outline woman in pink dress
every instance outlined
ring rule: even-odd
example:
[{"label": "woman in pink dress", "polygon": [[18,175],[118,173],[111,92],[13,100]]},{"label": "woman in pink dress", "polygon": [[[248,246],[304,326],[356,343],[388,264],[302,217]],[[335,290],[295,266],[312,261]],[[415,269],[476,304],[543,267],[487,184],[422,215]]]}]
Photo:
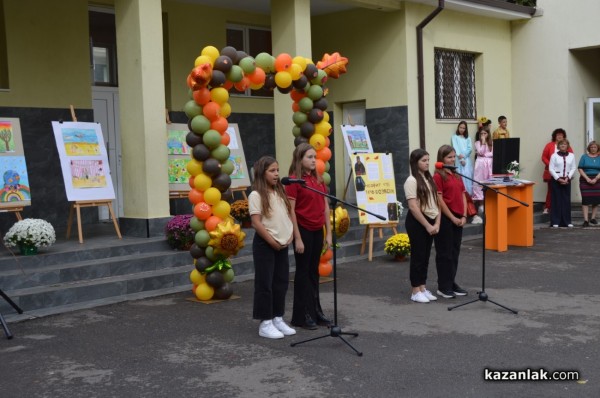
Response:
[{"label": "woman in pink dress", "polygon": [[[475,137],[475,155],[476,157],[474,169],[474,180],[482,182],[488,180],[492,174],[493,152],[493,142],[489,131],[490,127],[489,119],[486,123],[482,123]],[[481,211],[484,198],[482,187],[478,184],[473,184],[473,198],[474,202],[479,208],[481,213]]]}]

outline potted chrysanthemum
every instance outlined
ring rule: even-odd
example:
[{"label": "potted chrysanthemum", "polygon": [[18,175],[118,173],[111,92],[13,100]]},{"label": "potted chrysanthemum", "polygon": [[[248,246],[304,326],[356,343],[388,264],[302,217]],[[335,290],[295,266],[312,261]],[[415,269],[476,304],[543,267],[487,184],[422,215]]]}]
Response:
[{"label": "potted chrysanthemum", "polygon": [[56,235],[53,226],[46,220],[29,218],[30,219],[21,220],[17,222],[9,229],[4,238],[4,243],[9,247],[19,247],[21,254],[28,255],[37,254],[38,248],[50,246],[56,241]]},{"label": "potted chrysanthemum", "polygon": [[409,236],[405,233],[398,233],[389,238],[386,242],[384,247],[384,251],[388,254],[393,255],[399,261],[403,261],[406,257],[410,255],[411,248],[410,243]]},{"label": "potted chrysanthemum", "polygon": [[248,200],[244,199],[242,200],[237,200],[232,203],[230,207],[230,212],[231,216],[235,218],[243,227],[251,227],[251,217],[250,219]]},{"label": "potted chrysanthemum", "polygon": [[189,224],[193,216],[192,214],[186,214],[184,215],[176,215],[165,225],[165,233],[168,243],[173,249],[180,250],[189,250],[194,242],[195,233]]}]

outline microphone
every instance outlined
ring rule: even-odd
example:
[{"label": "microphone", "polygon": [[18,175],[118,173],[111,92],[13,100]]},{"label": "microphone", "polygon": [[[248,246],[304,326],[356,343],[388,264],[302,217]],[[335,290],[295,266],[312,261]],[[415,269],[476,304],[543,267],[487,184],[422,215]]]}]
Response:
[{"label": "microphone", "polygon": [[454,171],[458,167],[454,166],[446,165],[441,162],[436,162],[435,164],[435,168],[438,169],[449,169]]},{"label": "microphone", "polygon": [[281,183],[284,185],[289,185],[294,183],[303,184],[303,185],[306,184],[306,181],[302,179],[298,179],[286,177],[285,177],[281,179]]}]

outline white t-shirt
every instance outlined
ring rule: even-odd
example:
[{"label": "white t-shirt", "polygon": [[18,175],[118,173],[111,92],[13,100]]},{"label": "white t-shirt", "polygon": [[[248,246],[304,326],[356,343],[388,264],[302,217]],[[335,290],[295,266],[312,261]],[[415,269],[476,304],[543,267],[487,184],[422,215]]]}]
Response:
[{"label": "white t-shirt", "polygon": [[293,226],[292,221],[288,213],[284,200],[274,192],[269,194],[270,211],[270,215],[267,219],[262,213],[261,197],[259,193],[255,191],[252,191],[249,196],[248,200],[249,206],[249,213],[251,216],[255,214],[261,214],[262,216],[262,222],[269,234],[280,244],[285,245],[290,239],[293,233]]},{"label": "white t-shirt", "polygon": [[432,219],[436,219],[439,213],[439,209],[437,205],[436,189],[433,189],[427,180],[425,180],[428,187],[430,193],[429,198],[429,203],[423,210],[417,195],[417,182],[415,177],[411,175],[406,179],[404,186],[405,195],[406,199],[416,199],[419,209],[422,209],[423,214],[428,217]]}]

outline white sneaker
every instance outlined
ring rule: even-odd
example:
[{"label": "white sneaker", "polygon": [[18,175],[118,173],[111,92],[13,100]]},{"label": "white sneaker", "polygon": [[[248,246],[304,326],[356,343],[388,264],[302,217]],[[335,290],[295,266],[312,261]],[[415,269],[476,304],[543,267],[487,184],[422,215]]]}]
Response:
[{"label": "white sneaker", "polygon": [[283,317],[275,317],[272,322],[276,329],[280,331],[283,335],[288,336],[294,335],[296,334],[296,330],[287,325],[282,318]]},{"label": "white sneaker", "polygon": [[555,225],[557,224],[553,225],[552,224],[552,228],[559,228],[559,225]]},{"label": "white sneaker", "polygon": [[436,301],[437,299],[437,297],[433,295],[430,291],[426,289],[426,290],[420,292],[430,301]]},{"label": "white sneaker", "polygon": [[572,228],[575,226],[572,224],[568,224],[568,228]]},{"label": "white sneaker", "polygon": [[259,336],[271,339],[279,339],[284,337],[284,334],[276,328],[271,320],[264,320],[266,321],[262,321],[259,327]]},{"label": "white sneaker", "polygon": [[423,294],[424,293],[420,291],[416,293],[411,295],[411,300],[415,302],[422,303],[428,303],[431,301]]},{"label": "white sneaker", "polygon": [[476,215],[472,218],[471,224],[482,224],[483,222],[482,218],[480,216]]}]

